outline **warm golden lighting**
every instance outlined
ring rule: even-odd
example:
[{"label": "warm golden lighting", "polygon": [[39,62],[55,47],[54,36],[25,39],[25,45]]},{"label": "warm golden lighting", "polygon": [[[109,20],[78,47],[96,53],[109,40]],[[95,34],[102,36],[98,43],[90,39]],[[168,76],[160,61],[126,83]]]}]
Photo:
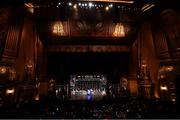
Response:
[{"label": "warm golden lighting", "polygon": [[34,13],[34,5],[31,3],[25,3],[25,5],[28,9],[29,12]]},{"label": "warm golden lighting", "polygon": [[113,35],[113,36],[118,37],[124,37],[125,36],[125,32],[124,27],[121,23],[117,23],[115,27],[115,29]]},{"label": "warm golden lighting", "polygon": [[105,8],[106,11],[109,11],[109,7],[107,5]]},{"label": "warm golden lighting", "polygon": [[171,99],[172,102],[176,102],[176,99],[174,98]]},{"label": "warm golden lighting", "polygon": [[169,72],[173,70],[175,68],[172,66],[168,66],[164,69]]},{"label": "warm golden lighting", "polygon": [[146,64],[142,64],[142,67],[147,67],[147,65]]},{"label": "warm golden lighting", "polygon": [[141,10],[144,12],[155,6],[155,4],[145,4],[142,8]]},{"label": "warm golden lighting", "polygon": [[172,66],[162,66],[159,71],[160,72],[170,72],[174,70],[174,67]]},{"label": "warm golden lighting", "polygon": [[7,96],[9,94],[14,94],[15,91],[13,87],[12,89],[7,89],[6,92]]},{"label": "warm golden lighting", "polygon": [[160,75],[161,80],[162,79],[165,78],[165,75]]},{"label": "warm golden lighting", "polygon": [[161,85],[160,88],[162,91],[167,91],[168,89],[166,85]]},{"label": "warm golden lighting", "polygon": [[27,65],[28,70],[29,69],[33,68],[33,61],[32,60],[28,60]]},{"label": "warm golden lighting", "polygon": [[7,68],[3,66],[1,67],[0,68],[0,74],[5,74],[7,72]]},{"label": "warm golden lighting", "polygon": [[72,7],[75,9],[77,9],[77,4],[76,4]]},{"label": "warm golden lighting", "polygon": [[39,101],[39,95],[38,93],[35,97],[35,100],[38,101]]},{"label": "warm golden lighting", "polygon": [[53,25],[53,29],[52,32],[57,35],[62,36],[66,35],[65,34],[62,23],[60,20],[59,22],[57,22]]}]

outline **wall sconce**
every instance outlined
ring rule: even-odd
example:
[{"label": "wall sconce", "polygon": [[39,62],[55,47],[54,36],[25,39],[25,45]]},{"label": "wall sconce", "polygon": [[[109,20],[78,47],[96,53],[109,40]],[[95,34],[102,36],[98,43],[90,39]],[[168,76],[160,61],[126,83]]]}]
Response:
[{"label": "wall sconce", "polygon": [[33,98],[37,101],[39,101],[39,94],[35,95],[35,98]]},{"label": "wall sconce", "polygon": [[125,32],[124,25],[121,23],[117,23],[115,27],[115,29],[113,33],[113,36],[118,37],[124,37],[125,36]]},{"label": "wall sconce", "polygon": [[1,66],[0,69],[0,74],[6,74],[7,70],[8,69],[4,66]]},{"label": "wall sconce", "polygon": [[33,64],[32,60],[28,60],[27,65],[28,70],[29,69],[33,68]]},{"label": "wall sconce", "polygon": [[55,22],[52,27],[52,33],[59,36],[65,36],[65,34],[62,22],[60,20],[59,22]]},{"label": "wall sconce", "polygon": [[160,77],[162,79],[166,78],[165,77],[165,75],[161,74]]},{"label": "wall sconce", "polygon": [[161,91],[168,91],[168,89],[167,85],[161,85],[160,87]]},{"label": "wall sconce", "polygon": [[172,98],[171,100],[174,104],[176,102],[176,98]]},{"label": "wall sconce", "polygon": [[172,66],[166,66],[165,70],[169,72],[170,72],[175,68]]},{"label": "wall sconce", "polygon": [[14,94],[15,90],[14,88],[10,89],[7,89],[6,92],[7,95],[12,94]]},{"label": "wall sconce", "polygon": [[174,67],[172,66],[162,66],[159,70],[159,72],[170,72],[174,70]]},{"label": "wall sconce", "polygon": [[33,61],[32,60],[28,60],[25,66],[25,69],[28,71],[26,71],[29,75],[32,74],[33,74],[33,69],[34,65],[33,67]]}]

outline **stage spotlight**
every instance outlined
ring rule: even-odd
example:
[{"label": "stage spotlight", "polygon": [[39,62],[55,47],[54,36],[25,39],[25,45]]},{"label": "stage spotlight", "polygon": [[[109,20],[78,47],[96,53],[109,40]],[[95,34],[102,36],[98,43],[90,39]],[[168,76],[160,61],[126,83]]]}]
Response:
[{"label": "stage spotlight", "polygon": [[67,4],[70,6],[72,6],[72,3],[70,2]]},{"label": "stage spotlight", "polygon": [[89,5],[90,8],[94,5],[90,2]]},{"label": "stage spotlight", "polygon": [[110,4],[109,7],[112,8],[113,6],[113,4]]},{"label": "stage spotlight", "polygon": [[105,8],[106,11],[109,11],[109,7],[107,5]]},{"label": "stage spotlight", "polygon": [[75,9],[77,9],[77,5],[76,4],[72,7]]}]

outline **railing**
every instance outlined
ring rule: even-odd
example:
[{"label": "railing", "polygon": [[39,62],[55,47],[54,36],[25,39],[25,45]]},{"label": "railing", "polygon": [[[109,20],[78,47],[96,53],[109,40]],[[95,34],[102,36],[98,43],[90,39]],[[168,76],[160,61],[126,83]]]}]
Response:
[{"label": "railing", "polygon": [[171,59],[169,58],[174,59],[180,59],[180,48],[175,49],[177,50],[166,51],[160,52],[161,53],[157,56],[161,59],[166,59],[168,58]]}]

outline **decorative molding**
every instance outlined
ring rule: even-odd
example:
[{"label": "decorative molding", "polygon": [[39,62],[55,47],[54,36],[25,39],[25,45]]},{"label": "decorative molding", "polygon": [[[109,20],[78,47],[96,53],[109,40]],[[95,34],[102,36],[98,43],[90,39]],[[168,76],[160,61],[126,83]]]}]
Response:
[{"label": "decorative molding", "polygon": [[48,47],[46,48],[48,52],[130,52],[130,47],[128,46],[123,46],[107,45],[94,45],[90,46],[86,45],[48,45],[50,46],[46,46]]},{"label": "decorative molding", "polygon": [[8,25],[9,19],[11,12],[11,11],[10,7],[6,7],[8,8],[1,8],[0,11],[0,28],[1,26],[0,33],[0,60],[1,58],[1,57],[3,53],[5,45],[7,33],[8,33]]},{"label": "decorative molding", "polygon": [[6,41],[2,57],[2,61],[14,61],[17,56],[18,56],[19,50],[21,39],[23,24],[23,18],[18,16],[16,17],[20,17],[18,18],[14,18],[15,16],[13,18],[17,20],[18,21],[13,22],[9,24],[8,32],[7,34]]}]

